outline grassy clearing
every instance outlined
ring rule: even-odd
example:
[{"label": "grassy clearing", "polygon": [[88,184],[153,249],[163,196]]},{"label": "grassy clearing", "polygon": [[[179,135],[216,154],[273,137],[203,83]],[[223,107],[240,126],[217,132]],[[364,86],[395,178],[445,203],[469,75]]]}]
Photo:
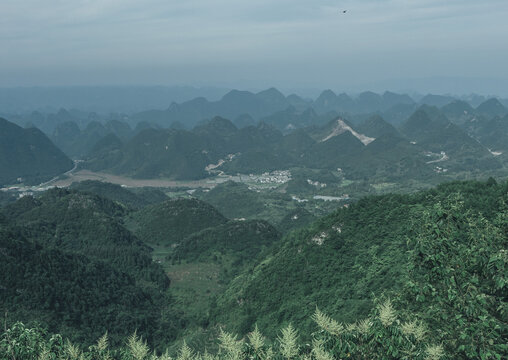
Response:
[{"label": "grassy clearing", "polygon": [[382,183],[372,184],[371,186],[377,191],[384,191],[394,189],[397,185],[396,183],[384,182]]},{"label": "grassy clearing", "polygon": [[170,292],[175,302],[174,307],[185,316],[183,317],[188,320],[191,325],[198,326],[203,326],[206,320],[206,316],[210,301],[222,288],[218,281],[220,270],[220,266],[215,264],[197,263],[190,264],[174,265],[169,268],[168,275],[171,280]]},{"label": "grassy clearing", "polygon": [[208,313],[211,301],[218,293],[223,291],[224,285],[220,284],[218,280],[221,269],[220,265],[208,263],[192,263],[175,265],[165,264],[164,266],[171,280],[170,293],[173,300],[173,308],[184,317],[183,318],[187,323],[180,337],[170,347],[170,352],[176,352],[181,346],[184,340],[187,343],[198,349],[213,348],[217,334],[217,328],[208,328]]},{"label": "grassy clearing", "polygon": [[172,281],[171,286],[175,289],[192,290],[202,295],[207,294],[216,293],[219,287],[218,281],[221,268],[220,265],[211,263],[189,263],[191,264],[167,265],[167,273],[171,280]]},{"label": "grassy clearing", "polygon": [[341,187],[346,187],[351,185],[354,184],[355,181],[350,180],[346,179],[343,179],[338,186]]},{"label": "grassy clearing", "polygon": [[222,269],[219,264],[207,263],[171,264],[166,258],[171,252],[171,248],[162,246],[153,246],[152,259],[161,264],[171,281],[169,291],[174,300],[178,311],[180,311],[192,322],[202,320],[196,318],[196,314],[203,314],[206,310],[212,297],[222,290],[223,285],[219,283],[219,276]]}]

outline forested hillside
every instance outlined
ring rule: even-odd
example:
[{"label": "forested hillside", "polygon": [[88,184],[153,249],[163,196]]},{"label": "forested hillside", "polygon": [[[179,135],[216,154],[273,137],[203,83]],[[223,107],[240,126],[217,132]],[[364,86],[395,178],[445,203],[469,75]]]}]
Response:
[{"label": "forested hillside", "polygon": [[[124,265],[129,271],[125,273],[116,267],[75,252],[64,251],[35,240],[25,238],[23,229],[16,226],[2,217],[0,221],[0,308],[4,317],[3,321],[6,327],[17,321],[22,321],[27,324],[40,324],[52,332],[59,332],[72,340],[88,344],[107,331],[111,334],[111,339],[115,347],[123,342],[122,338],[137,329],[153,344],[165,343],[175,338],[180,319],[170,311],[162,311],[171,303],[171,299],[163,297],[157,292],[139,285],[132,275],[134,269]],[[0,351],[0,358],[6,355]]]},{"label": "forested hillside", "polygon": [[326,313],[331,314],[340,322],[354,322],[367,316],[379,298],[390,296],[401,308],[406,308],[428,323],[429,330],[438,335],[436,339],[443,342],[448,352],[459,357],[474,358],[485,352],[507,354],[502,338],[506,335],[506,282],[507,211],[506,207],[508,184],[497,185],[492,181],[487,183],[454,183],[443,185],[432,191],[410,195],[391,195],[365,198],[346,209],[342,209],[304,229],[293,232],[284,239],[282,247],[234,280],[229,287],[217,300],[217,307],[212,311],[217,322],[228,324],[227,329],[244,334],[251,331],[254,323],[267,334],[274,336],[282,324],[294,323],[308,335],[313,331],[311,316],[317,306]]},{"label": "forested hillside", "polygon": [[41,183],[61,174],[73,168],[73,162],[59,149],[39,130],[35,128],[30,128],[24,129],[0,117],[0,186],[18,183],[33,184]]},{"label": "forested hillside", "polygon": [[198,262],[209,262],[221,264],[223,281],[228,281],[242,270],[244,266],[252,264],[259,260],[259,257],[265,253],[280,239],[280,235],[274,227],[265,221],[249,220],[251,221],[233,221],[197,232],[193,233],[182,240],[175,249],[167,258],[174,263],[187,262],[187,263]]},{"label": "forested hillside", "polygon": [[27,196],[5,208],[4,213],[11,221],[21,228],[24,236],[47,246],[88,256],[93,259],[106,261],[119,270],[129,273],[137,278],[152,281],[162,288],[168,287],[169,282],[161,268],[152,262],[151,249],[132,234],[122,224],[122,217],[126,210],[121,205],[95,195],[62,189],[51,189],[38,198]]},{"label": "forested hillside", "polygon": [[86,192],[98,195],[126,206],[132,209],[140,209],[148,205],[159,203],[168,199],[164,192],[158,189],[150,188],[136,188],[127,190],[119,185],[97,181],[89,180],[71,184],[70,188],[82,192]]},{"label": "forested hillside", "polygon": [[141,239],[147,243],[168,246],[173,245],[192,233],[197,232],[203,229],[216,226],[224,223],[228,220],[213,207],[207,203],[194,199],[172,199],[164,202],[146,207],[133,214],[129,220],[130,226],[137,235]]},{"label": "forested hillside", "polygon": [[[135,210],[92,195],[72,191],[54,190],[36,199],[26,198],[6,207],[1,222],[2,255],[1,304],[8,312],[8,324],[14,326],[0,340],[1,351],[49,351],[64,356],[71,345],[52,341],[37,329],[29,330],[14,321],[21,320],[31,325],[35,321],[74,340],[87,356],[97,356],[98,347],[86,348],[92,338],[97,339],[108,329],[113,343],[109,351],[103,341],[101,349],[115,359],[148,358],[148,349],[139,336],[146,338],[160,349],[167,348],[177,356],[188,358],[196,356],[183,340],[199,349],[217,349],[219,358],[268,358],[271,350],[277,356],[295,358],[375,358],[382,354],[389,358],[440,359],[502,359],[508,355],[506,314],[507,306],[508,182],[451,182],[424,192],[405,195],[369,196],[282,237],[270,224],[260,221],[228,221],[217,212],[216,223],[204,224],[201,231],[186,230],[156,252],[166,251],[162,264],[173,279],[168,291],[160,292],[155,285],[147,285],[147,264],[120,263],[92,251],[94,244],[83,228],[73,233],[76,240],[63,236],[65,221],[75,216],[85,224],[100,229],[92,217],[97,211],[108,223],[137,216],[141,230],[160,208],[165,215],[158,220],[169,219],[167,233],[175,229],[180,214],[184,225],[195,214],[217,211],[198,200],[171,201]],[[134,241],[131,245],[142,260],[150,248]],[[137,329],[137,334],[130,337],[123,349],[118,339]],[[201,268],[212,271],[193,278],[191,273]],[[99,240],[106,245],[113,234],[104,237],[98,231]],[[63,219],[56,220],[45,213],[51,209]],[[28,338],[34,345],[29,349],[23,345]],[[292,216],[308,216],[300,211]],[[268,336],[263,342],[259,331]],[[218,344],[211,339],[219,336]]]}]

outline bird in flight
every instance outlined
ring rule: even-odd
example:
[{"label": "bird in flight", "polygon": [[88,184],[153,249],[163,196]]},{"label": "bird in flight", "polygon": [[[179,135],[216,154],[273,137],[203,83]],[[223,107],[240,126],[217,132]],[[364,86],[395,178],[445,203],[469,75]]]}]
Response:
[{"label": "bird in flight", "polygon": [[343,12],[344,14],[348,11],[346,10],[342,10],[342,14]]}]

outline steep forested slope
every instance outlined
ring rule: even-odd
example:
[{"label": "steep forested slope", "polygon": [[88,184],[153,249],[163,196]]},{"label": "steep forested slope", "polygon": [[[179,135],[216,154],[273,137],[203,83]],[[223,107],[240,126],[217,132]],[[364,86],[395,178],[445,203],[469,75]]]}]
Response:
[{"label": "steep forested slope", "polygon": [[205,145],[200,137],[190,132],[178,130],[164,130],[146,129],[139,133],[121,147],[105,153],[99,152],[100,156],[92,157],[85,165],[92,170],[105,170],[115,173],[141,178],[156,178],[163,177],[175,179],[192,179],[201,178],[206,175],[205,167],[217,159],[212,154],[208,155],[205,151]]},{"label": "steep forested slope", "polygon": [[152,281],[162,288],[166,288],[170,282],[158,264],[152,263],[151,254],[151,249],[137,238],[122,225],[121,218],[125,213],[125,207],[119,204],[92,194],[62,189],[54,189],[48,191],[38,198],[27,196],[8,206],[4,209],[4,213],[12,222],[21,227],[23,235],[29,239],[36,240],[45,246],[79,254],[83,254],[93,259],[105,261],[109,263],[118,270],[127,272],[136,278]]},{"label": "steep forested slope", "polygon": [[491,98],[482,103],[475,109],[477,113],[488,116],[488,117],[503,116],[507,114],[508,113],[508,109],[502,105],[498,99],[494,98]]},{"label": "steep forested slope", "polygon": [[394,126],[385,121],[380,115],[375,115],[370,117],[358,125],[356,128],[359,132],[371,137],[377,138],[381,136],[391,135],[394,136],[400,136],[399,132],[398,132]]},{"label": "steep forested slope", "polygon": [[408,139],[413,141],[427,151],[435,153],[441,153],[444,159],[441,165],[456,171],[486,170],[500,168],[502,165],[488,150],[484,145],[471,137],[457,125],[453,124],[435,108],[427,107],[422,107],[417,111],[401,126],[400,130]]},{"label": "steep forested slope", "polygon": [[277,227],[282,233],[286,233],[291,230],[303,227],[308,225],[318,219],[312,214],[306,210],[302,207],[298,207],[293,210],[288,212],[281,220],[277,225]]},{"label": "steep forested slope", "polygon": [[464,128],[483,144],[498,155],[501,155],[508,150],[508,114],[503,117],[494,117],[489,120],[484,118],[475,118],[468,121],[464,124]]},{"label": "steep forested slope", "polygon": [[417,144],[413,144],[403,137],[392,134],[386,134],[380,136],[366,146],[363,151],[346,163],[343,166],[348,178],[359,179],[375,179],[378,181],[402,181],[413,179],[430,182],[438,180],[438,176],[431,166],[427,164],[428,158],[424,155],[426,150]]},{"label": "steep forested slope", "polygon": [[[289,322],[310,325],[309,317],[316,305],[329,313],[341,314],[341,321],[353,321],[359,316],[367,313],[372,305],[370,293],[400,287],[401,268],[396,265],[404,255],[404,233],[409,207],[408,200],[399,196],[387,196],[361,201],[348,209],[341,210],[319,221],[308,227],[289,234],[284,240],[282,248],[274,254],[268,257],[249,272],[234,280],[229,290],[218,300],[219,308],[230,307],[228,312],[218,311],[224,314],[221,318],[228,323],[236,325],[235,331],[246,331],[256,321],[261,328],[270,328],[272,324],[281,324]],[[380,261],[373,261],[374,257]],[[238,306],[235,302],[243,304]]]},{"label": "steep forested slope", "polygon": [[[429,323],[430,329],[444,340],[447,351],[470,359],[490,348],[494,352],[503,353],[502,337],[508,329],[502,320],[506,313],[507,286],[504,279],[508,260],[505,254],[508,224],[506,205],[508,184],[498,185],[492,180],[486,183],[450,183],[433,190],[413,195],[391,195],[366,198],[316,222],[307,228],[293,232],[282,241],[283,245],[272,254],[234,280],[224,294],[219,297],[214,312],[216,320],[241,333],[250,331],[254,322],[268,333],[275,334],[274,323],[277,327],[290,322],[310,333],[312,328],[311,316],[317,306],[341,322],[353,322],[368,315],[378,297],[389,296]],[[474,336],[483,336],[485,340],[479,340]],[[461,329],[467,323],[471,328]]]},{"label": "steep forested slope", "polygon": [[169,312],[162,317],[160,310],[163,305],[161,297],[139,287],[133,277],[101,261],[95,261],[85,256],[67,252],[25,238],[22,229],[15,227],[5,219],[0,219],[0,307],[6,315],[6,327],[16,321],[23,321],[29,324],[38,323],[55,332],[61,332],[72,339],[89,344],[108,331],[114,344],[119,344],[121,339],[136,330],[143,332],[152,344],[154,340],[166,342],[174,337],[178,319]]},{"label": "steep forested slope", "polygon": [[24,129],[4,119],[0,118],[0,185],[21,182],[28,184],[37,184],[48,180],[73,168],[73,162],[66,156],[39,130],[35,128]]}]

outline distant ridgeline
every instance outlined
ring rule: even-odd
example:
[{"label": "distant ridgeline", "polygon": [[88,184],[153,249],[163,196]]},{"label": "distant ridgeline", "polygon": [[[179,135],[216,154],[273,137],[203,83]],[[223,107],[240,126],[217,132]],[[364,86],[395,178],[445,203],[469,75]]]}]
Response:
[{"label": "distant ridgeline", "polygon": [[50,136],[54,142],[70,156],[84,156],[90,152],[98,140],[109,134],[114,134],[119,140],[123,141],[148,128],[159,128],[190,129],[217,116],[229,119],[239,128],[255,125],[260,121],[273,126],[284,133],[300,128],[323,125],[340,115],[353,122],[358,123],[373,114],[381,115],[387,122],[397,125],[403,122],[422,105],[439,107],[451,121],[459,123],[479,117],[489,120],[494,117],[502,117],[507,114],[508,100],[474,96],[458,99],[450,96],[428,95],[415,102],[409,95],[386,92],[381,95],[368,91],[352,97],[344,93],[337,95],[331,90],[324,91],[314,100],[302,98],[294,94],[285,96],[276,89],[272,88],[258,93],[234,90],[229,92],[217,101],[209,101],[202,97],[177,104],[173,103],[165,110],[151,110],[129,115],[112,113],[104,115],[76,110],[61,109],[55,113],[34,112],[26,115],[8,115],[9,120],[21,126],[35,126]]},{"label": "distant ridgeline", "polygon": [[[203,99],[183,104],[176,110],[175,106],[170,107],[158,121],[156,117],[137,118],[138,126],[129,136],[116,130],[98,140],[92,141],[95,145],[86,152],[88,160],[84,165],[92,170],[104,171],[141,178],[199,179],[222,172],[229,174],[244,173],[260,173],[294,167],[304,167],[333,170],[340,168],[348,179],[375,179],[379,181],[398,181],[402,179],[435,179],[458,176],[465,171],[477,176],[484,171],[498,171],[505,167],[508,148],[508,111],[496,98],[485,101],[474,109],[467,102],[431,97],[426,101],[436,104],[446,103],[440,109],[427,105],[418,106],[406,96],[364,94],[354,101],[327,91],[303,110],[302,102],[293,96],[285,98],[273,90],[255,95],[241,92],[231,93],[218,102],[210,103]],[[230,122],[221,116],[208,121],[202,121],[219,113],[232,119],[238,116],[232,109],[241,107],[247,114],[251,108],[268,112],[275,110],[263,103],[271,99],[271,106],[291,101],[290,107],[265,116],[251,117],[252,122],[240,115],[241,121]],[[198,116],[200,122],[191,130],[179,129],[171,119],[172,114],[188,127],[197,122],[187,118],[198,110],[206,112]],[[337,115],[352,109],[362,109],[366,112],[378,111],[380,115]],[[389,104],[406,105],[406,111],[398,111],[399,120],[390,115]],[[108,133],[107,127],[112,128],[112,123],[107,123],[102,129],[103,134]],[[91,124],[83,131],[91,135]],[[345,106],[352,101],[358,105]],[[172,125],[171,129],[160,128]],[[300,111],[294,106],[300,104]]]},{"label": "distant ridgeline", "polygon": [[[474,95],[462,98],[430,94],[415,100],[407,94],[398,94],[387,91],[381,95],[367,90],[354,97],[344,93],[338,95],[330,90],[325,90],[314,100],[293,94],[286,96],[273,87],[257,93],[246,91],[232,90],[216,101],[210,101],[203,97],[198,97],[185,102],[167,104],[166,110],[152,110],[140,112],[120,113],[103,112],[98,109],[94,112],[61,109],[55,113],[36,111],[25,115],[18,111],[9,116],[10,120],[22,126],[29,124],[64,141],[61,135],[76,135],[82,128],[86,134],[105,132],[112,132],[121,138],[133,129],[140,130],[148,126],[169,127],[183,127],[189,129],[208,119],[218,116],[230,119],[239,127],[254,125],[261,120],[282,130],[324,124],[338,114],[347,114],[354,117],[376,113],[382,115],[389,123],[400,123],[406,119],[421,105],[434,106],[452,111],[454,115],[466,117],[473,115],[482,115],[487,117],[502,116],[507,113],[508,99],[488,99],[482,96]],[[0,110],[4,114],[9,112],[5,107]],[[87,141],[80,141],[79,148]],[[97,123],[104,124],[103,128],[98,127]]]},{"label": "distant ridgeline", "polygon": [[[508,259],[508,182],[498,183],[492,178],[485,182],[450,182],[427,191],[408,195],[369,196],[282,237],[271,225],[263,221],[228,220],[210,205],[195,199],[163,200],[141,208],[123,205],[121,198],[133,203],[133,198],[116,190],[115,201],[96,195],[99,184],[88,184],[88,191],[52,190],[37,198],[25,197],[1,210],[0,221],[0,310],[7,310],[7,331],[0,336],[0,356],[7,358],[39,358],[43,353],[79,358],[81,350],[93,359],[155,359],[141,336],[160,351],[173,347],[176,338],[189,339],[176,353],[176,357],[188,359],[199,358],[189,347],[200,336],[208,338],[218,336],[218,358],[239,359],[278,357],[296,359],[388,358],[393,359],[502,359],[508,356],[507,337]],[[175,301],[175,290],[157,262],[150,261],[151,249],[146,242],[154,246],[167,246],[171,249],[166,261],[187,265],[209,263],[225,269],[222,287],[197,314],[188,314],[193,303],[182,304]],[[45,334],[35,323],[71,338],[75,345]],[[103,335],[107,330],[112,346]],[[201,319],[197,327],[192,317]],[[15,324],[18,319],[29,325]],[[96,345],[88,346],[101,337]]]},{"label": "distant ridgeline", "polygon": [[[341,169],[348,180],[373,179],[379,182],[419,179],[436,183],[444,179],[477,177],[487,170],[494,175],[504,174],[508,149],[508,108],[505,100],[487,99],[478,96],[460,100],[447,96],[427,95],[417,102],[407,95],[387,92],[381,95],[366,91],[356,97],[325,91],[315,100],[304,99],[293,94],[286,97],[274,88],[257,93],[233,90],[215,102],[200,98],[178,104],[174,103],[165,110],[152,110],[130,115],[120,114],[102,115],[61,109],[57,114],[12,115],[8,119],[20,125],[39,127],[68,157],[87,160],[82,165],[88,169],[141,178],[165,178],[177,180],[201,179],[216,174],[257,173],[299,167],[334,170]],[[2,144],[0,183],[9,184],[24,181],[30,184],[49,179],[71,168],[69,160],[53,147],[41,133],[32,128],[20,129],[4,120],[1,135],[10,134]]]}]

